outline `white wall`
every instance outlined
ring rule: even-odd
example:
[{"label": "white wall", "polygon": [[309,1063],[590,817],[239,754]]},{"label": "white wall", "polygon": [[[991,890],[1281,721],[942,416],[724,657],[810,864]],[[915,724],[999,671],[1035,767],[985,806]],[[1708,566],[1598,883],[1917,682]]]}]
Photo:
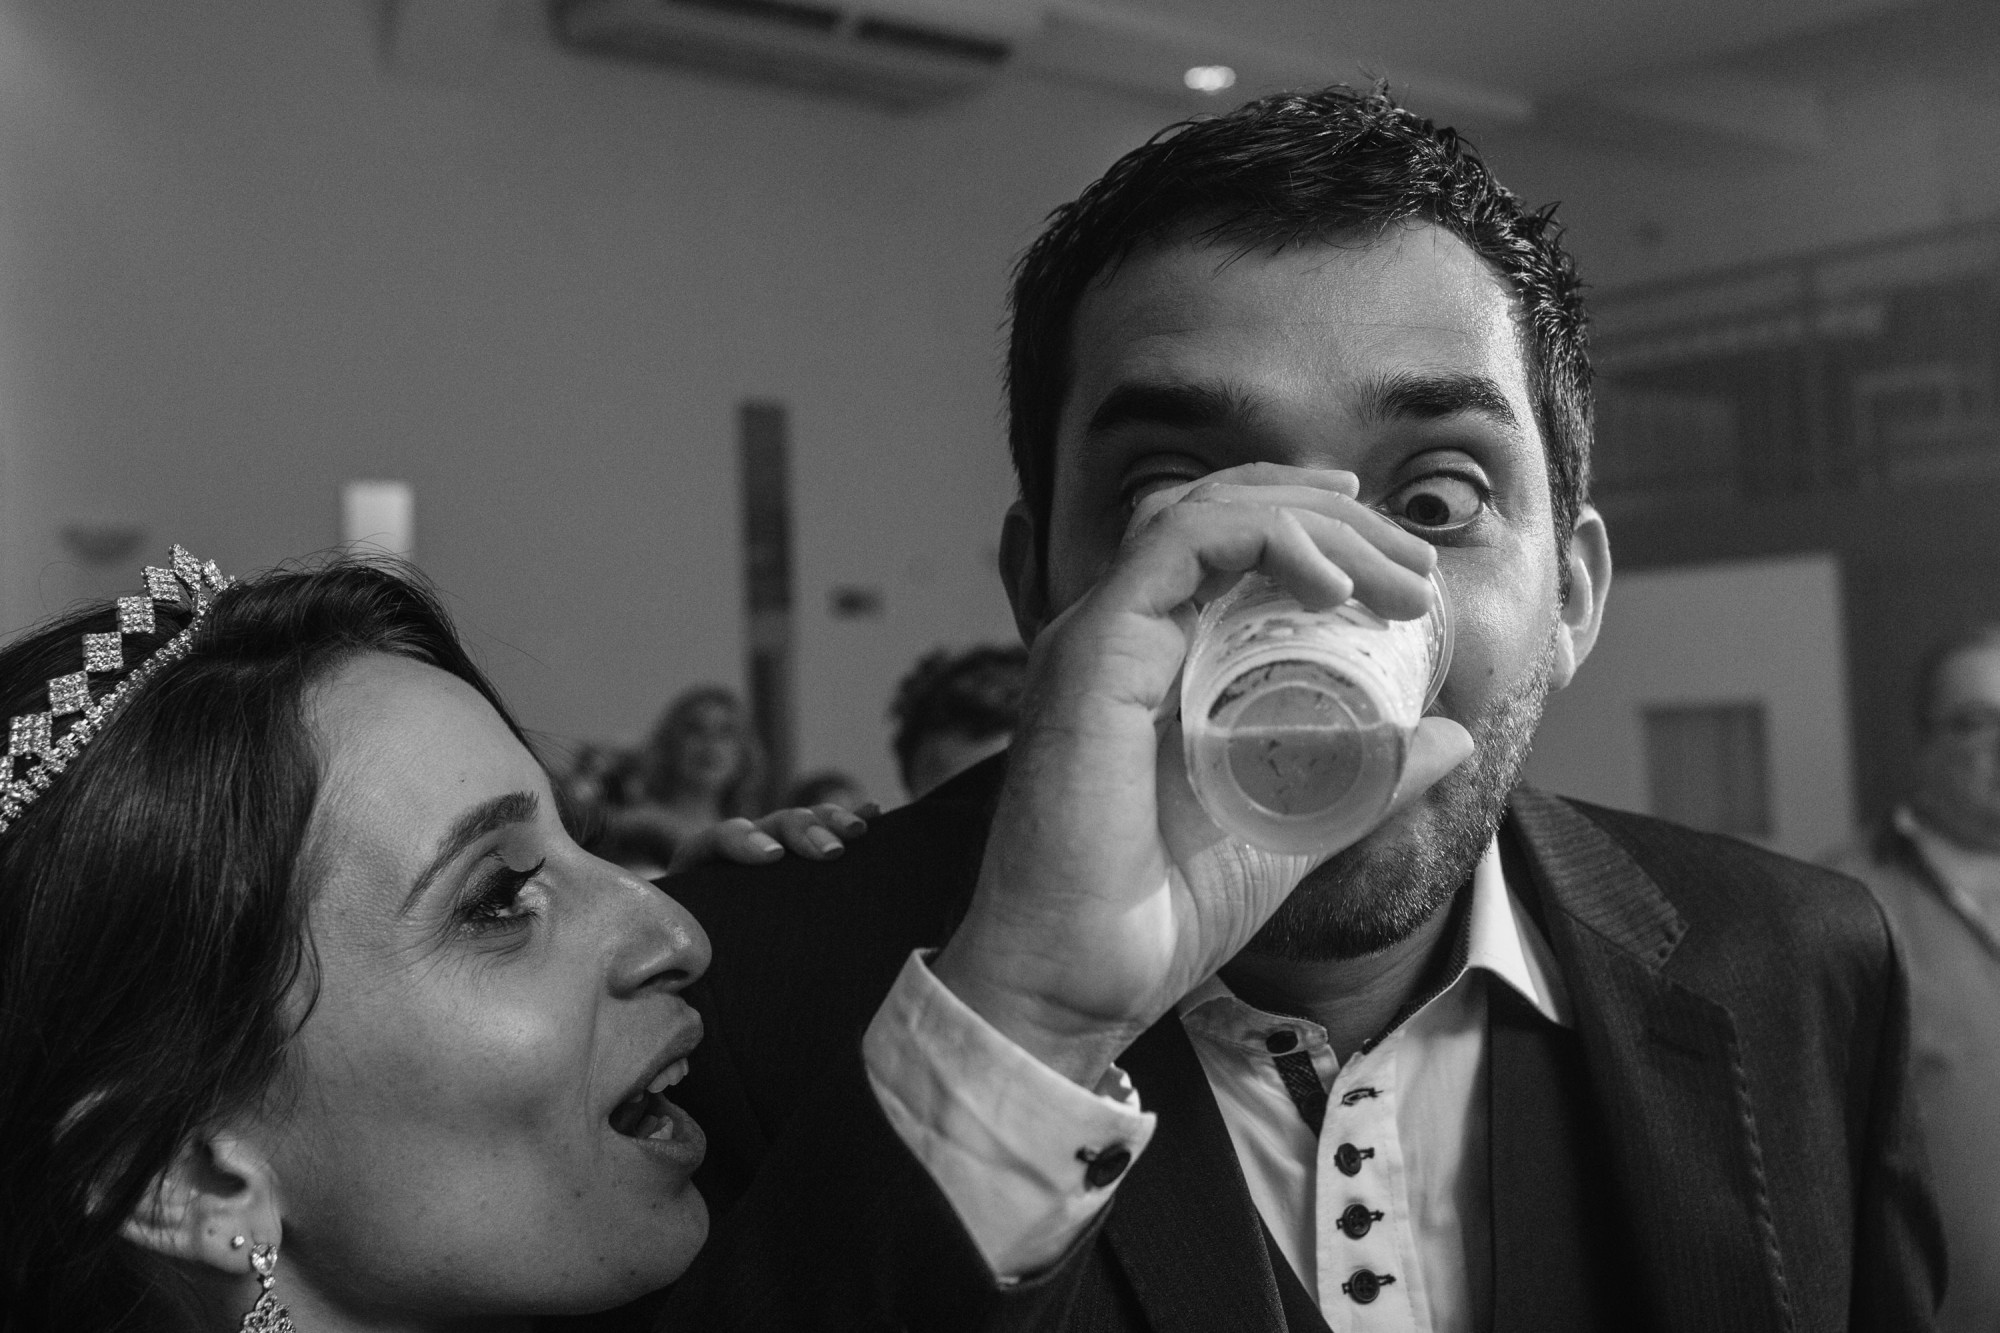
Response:
[{"label": "white wall", "polygon": [[[395,63],[374,0],[288,5],[259,0],[5,0],[0,7],[0,626],[11,629],[82,596],[124,591],[130,572],[99,576],[67,559],[58,535],[71,522],[139,522],[149,560],[175,539],[239,572],[335,543],[341,481],[381,476],[415,483],[417,549],[527,723],[563,737],[629,738],[685,683],[739,678],[741,653],[733,407],[749,394],[792,406],[800,587],[801,762],[851,766],[880,794],[896,795],[881,716],[895,677],[930,645],[1013,637],[991,560],[1010,489],[997,382],[1005,267],[1043,215],[1164,119],[1154,111],[1034,82],[1011,82],[963,106],[918,118],[563,54],[533,39],[502,42],[465,78]],[[880,585],[887,597],[882,620],[833,622],[825,592],[834,583]]]},{"label": "white wall", "polygon": [[1602,635],[1570,686],[1552,697],[1529,762],[1526,779],[1537,786],[1612,807],[1649,811],[1642,711],[1647,707],[1762,701],[1766,710],[1774,847],[1795,856],[1814,857],[1848,838],[1853,817],[1840,569],[1832,556],[1811,556],[1619,575],[1612,583]]}]

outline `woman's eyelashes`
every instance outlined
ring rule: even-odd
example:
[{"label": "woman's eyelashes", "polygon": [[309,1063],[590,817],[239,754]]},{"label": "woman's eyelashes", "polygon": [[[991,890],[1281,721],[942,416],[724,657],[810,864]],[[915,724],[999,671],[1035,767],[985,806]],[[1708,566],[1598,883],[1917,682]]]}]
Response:
[{"label": "woman's eyelashes", "polygon": [[1379,506],[1382,511],[1405,527],[1424,533],[1448,532],[1466,527],[1481,515],[1490,498],[1483,480],[1460,472],[1438,472],[1424,476],[1393,491]]},{"label": "woman's eyelashes", "polygon": [[459,924],[467,933],[482,934],[523,927],[540,913],[540,894],[531,894],[527,891],[546,864],[546,857],[523,869],[515,869],[496,855],[492,864],[477,876],[458,913]]}]

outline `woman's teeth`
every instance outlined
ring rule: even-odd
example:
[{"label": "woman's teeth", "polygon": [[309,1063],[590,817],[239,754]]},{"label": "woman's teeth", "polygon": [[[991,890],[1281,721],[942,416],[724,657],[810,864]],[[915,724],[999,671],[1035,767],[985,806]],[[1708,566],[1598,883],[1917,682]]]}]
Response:
[{"label": "woman's teeth", "polygon": [[636,1138],[671,1139],[676,1125],[663,1090],[680,1082],[688,1072],[688,1061],[683,1057],[663,1069],[644,1090],[628,1098],[614,1109],[609,1119],[610,1126],[620,1135]]}]

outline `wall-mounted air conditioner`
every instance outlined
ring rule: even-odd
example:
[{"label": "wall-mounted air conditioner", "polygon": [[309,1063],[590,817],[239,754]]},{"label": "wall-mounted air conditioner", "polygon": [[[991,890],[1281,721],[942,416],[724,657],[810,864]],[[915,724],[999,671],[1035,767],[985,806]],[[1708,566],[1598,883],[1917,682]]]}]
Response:
[{"label": "wall-mounted air conditioner", "polygon": [[578,49],[652,61],[662,61],[841,95],[902,109],[921,107],[971,92],[989,81],[1040,24],[1039,7],[1030,0],[549,0],[552,23],[559,40]]}]

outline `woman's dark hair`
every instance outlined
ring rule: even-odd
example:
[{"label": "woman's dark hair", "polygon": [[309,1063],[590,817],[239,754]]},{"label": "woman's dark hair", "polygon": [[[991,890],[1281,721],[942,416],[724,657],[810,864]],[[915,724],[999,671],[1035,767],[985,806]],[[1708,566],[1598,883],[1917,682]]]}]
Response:
[{"label": "woman's dark hair", "polygon": [[[316,569],[279,571],[220,592],[183,658],[166,665],[122,704],[66,771],[0,837],[0,1328],[156,1329],[180,1326],[192,1318],[186,1290],[172,1266],[120,1236],[121,1225],[194,1135],[229,1115],[259,1107],[279,1086],[288,1043],[311,1004],[310,884],[301,866],[323,767],[306,713],[311,690],[359,653],[382,652],[433,665],[470,684],[522,735],[488,681],[467,655],[439,601],[409,569],[348,559]],[[0,718],[45,710],[48,679],[79,670],[82,634],[117,629],[108,603],[48,622],[0,650]],[[156,635],[124,637],[126,663],[136,665],[188,623],[188,614],[160,607]],[[92,695],[102,696],[120,676],[91,676]]]},{"label": "woman's dark hair", "polygon": [[1252,249],[1333,242],[1411,220],[1433,223],[1457,236],[1498,272],[1518,299],[1525,333],[1530,393],[1547,452],[1558,551],[1563,553],[1587,489],[1592,420],[1591,378],[1582,287],[1550,207],[1533,211],[1497,182],[1469,143],[1394,103],[1384,91],[1333,86],[1317,92],[1279,94],[1250,102],[1226,114],[1176,123],[1122,158],[1075,200],[1058,208],[1015,267],[1007,380],[1010,446],[1022,498],[1034,516],[1044,555],[1052,504],[1057,424],[1069,387],[1073,317],[1085,293],[1139,247],[1189,230],[1199,241]]},{"label": "woman's dark hair", "polygon": [[685,737],[700,709],[719,706],[727,709],[735,720],[739,754],[739,767],[720,795],[719,806],[722,818],[764,814],[766,778],[763,751],[750,724],[747,709],[736,693],[721,685],[704,685],[690,688],[674,698],[661,715],[647,743],[643,765],[645,794],[655,801],[670,802],[682,792],[681,757]]}]

